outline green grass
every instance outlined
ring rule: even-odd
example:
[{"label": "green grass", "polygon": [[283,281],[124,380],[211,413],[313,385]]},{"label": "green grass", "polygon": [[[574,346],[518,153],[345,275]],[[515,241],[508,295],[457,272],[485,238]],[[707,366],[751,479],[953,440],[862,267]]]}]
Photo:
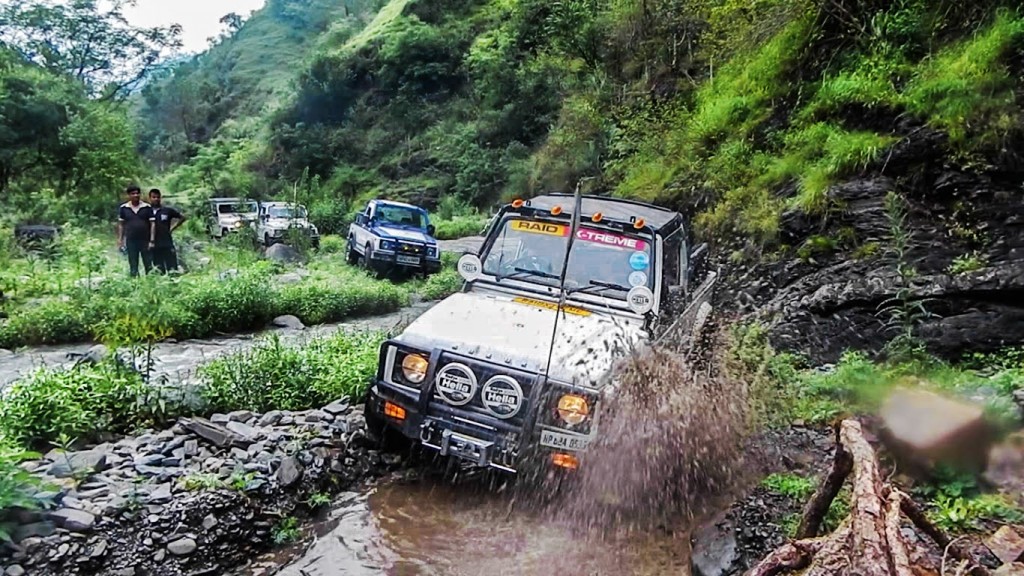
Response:
[{"label": "green grass", "polygon": [[813,493],[815,488],[815,484],[813,480],[800,476],[792,474],[782,474],[776,473],[768,476],[760,483],[766,488],[776,493],[798,501],[803,501],[810,497]]},{"label": "green grass", "polygon": [[298,410],[322,406],[345,396],[360,397],[377,366],[379,347],[385,337],[381,333],[347,333],[343,332],[327,338],[318,338],[299,346],[284,346],[276,335],[272,335],[250,350],[216,360],[201,367],[198,372],[201,383],[201,395],[208,410],[224,412],[241,409],[263,412],[273,409]]},{"label": "green grass", "polygon": [[[290,314],[311,325],[395,311],[408,304],[412,293],[429,300],[442,298],[462,286],[449,257],[444,271],[425,280],[417,279],[399,282],[375,280],[360,269],[347,265],[335,242],[328,240],[320,253],[312,253],[300,282],[282,285],[276,277],[295,270],[260,259],[254,249],[238,244],[236,240],[223,244],[205,244],[202,252],[195,251],[189,238],[178,239],[180,258],[192,269],[185,275],[164,277],[153,275],[135,280],[128,279],[126,261],[95,233],[68,227],[63,240],[47,249],[49,253],[37,254],[10,247],[0,255],[0,288],[9,299],[0,308],[9,318],[0,321],[0,348],[79,342],[94,340],[117,345],[168,338],[185,339],[260,329],[274,316]],[[211,261],[199,267],[201,257]],[[99,284],[96,290],[88,289],[90,283]]]}]

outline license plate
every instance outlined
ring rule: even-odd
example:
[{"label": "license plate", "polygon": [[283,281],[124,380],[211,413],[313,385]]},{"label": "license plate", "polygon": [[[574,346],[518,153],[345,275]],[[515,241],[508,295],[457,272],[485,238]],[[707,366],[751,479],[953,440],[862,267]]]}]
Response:
[{"label": "license plate", "polygon": [[421,262],[419,257],[411,256],[397,255],[397,263],[404,264],[417,265]]},{"label": "license plate", "polygon": [[588,447],[590,440],[588,437],[579,436],[562,433],[549,430],[542,430],[540,442],[542,446],[571,450],[584,450]]}]

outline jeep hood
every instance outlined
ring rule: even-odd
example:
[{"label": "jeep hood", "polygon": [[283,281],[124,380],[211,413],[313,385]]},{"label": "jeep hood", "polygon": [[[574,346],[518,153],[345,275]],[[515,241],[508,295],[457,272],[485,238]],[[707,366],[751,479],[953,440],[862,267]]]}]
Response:
[{"label": "jeep hood", "polygon": [[[536,305],[538,299],[471,292],[454,294],[418,317],[396,340],[426,351],[437,347],[488,362],[536,373],[545,370],[556,315],[554,310]],[[603,313],[591,312],[586,315],[570,313],[559,314],[557,332],[550,365],[550,376],[558,381],[596,387],[618,358],[627,355],[632,347],[639,347],[646,337],[638,325]]]},{"label": "jeep hood", "polygon": [[266,223],[266,226],[270,228],[288,228],[293,223],[298,227],[308,228],[310,225],[307,219],[298,218],[294,219],[280,218],[269,218]]},{"label": "jeep hood", "polygon": [[411,241],[424,243],[432,245],[435,243],[434,239],[421,230],[414,228],[407,228],[395,226],[378,226],[374,229],[382,236],[399,240]]}]

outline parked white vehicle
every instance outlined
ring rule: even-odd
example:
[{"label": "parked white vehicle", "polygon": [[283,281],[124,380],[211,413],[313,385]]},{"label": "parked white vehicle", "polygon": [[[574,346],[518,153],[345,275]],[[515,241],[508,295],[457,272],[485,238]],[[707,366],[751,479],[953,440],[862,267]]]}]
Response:
[{"label": "parked white vehicle", "polygon": [[581,196],[578,210],[573,195],[551,194],[505,205],[493,220],[479,254],[463,254],[457,267],[465,282],[463,288],[420,316],[401,333],[381,344],[379,367],[368,391],[366,418],[372,434],[380,438],[391,431],[447,455],[513,474],[538,465],[573,470],[598,431],[603,395],[609,391],[615,365],[632,350],[661,338],[692,339],[694,327],[707,317],[716,274],[702,274],[704,245],[691,252],[681,213],[624,199]]},{"label": "parked white vehicle", "polygon": [[301,229],[309,238],[314,248],[319,247],[320,237],[318,229],[308,220],[308,211],[304,205],[285,202],[259,202],[259,215],[255,223],[256,236],[262,242],[264,246],[269,247],[276,243],[284,241],[286,235],[290,229]]},{"label": "parked white vehicle", "polygon": [[258,202],[234,197],[218,197],[208,199],[208,213],[206,219],[206,227],[208,234],[217,239],[222,239],[231,233],[237,232],[248,227],[252,228],[252,223],[256,220],[258,208]]}]

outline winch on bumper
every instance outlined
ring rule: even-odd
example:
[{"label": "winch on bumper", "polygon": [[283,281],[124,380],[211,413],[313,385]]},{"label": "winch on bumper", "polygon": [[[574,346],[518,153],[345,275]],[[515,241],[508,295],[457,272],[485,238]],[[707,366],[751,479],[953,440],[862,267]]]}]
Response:
[{"label": "winch on bumper", "polygon": [[[369,391],[366,407],[368,421],[397,430],[405,437],[447,456],[453,456],[481,467],[488,467],[511,473],[520,472],[528,459],[536,464],[545,461],[559,467],[571,469],[578,467],[578,453],[586,449],[592,436],[593,423],[591,419],[569,426],[559,418],[559,401],[569,394],[575,398],[579,391],[570,394],[570,388],[553,382],[546,384],[542,376],[446,351],[436,350],[429,353],[428,368],[421,382],[414,383],[405,378],[403,372],[403,357],[415,353],[390,340],[382,345],[378,372]],[[588,395],[588,405],[593,407],[597,397]],[[417,355],[427,356],[427,352],[415,351]]]}]

